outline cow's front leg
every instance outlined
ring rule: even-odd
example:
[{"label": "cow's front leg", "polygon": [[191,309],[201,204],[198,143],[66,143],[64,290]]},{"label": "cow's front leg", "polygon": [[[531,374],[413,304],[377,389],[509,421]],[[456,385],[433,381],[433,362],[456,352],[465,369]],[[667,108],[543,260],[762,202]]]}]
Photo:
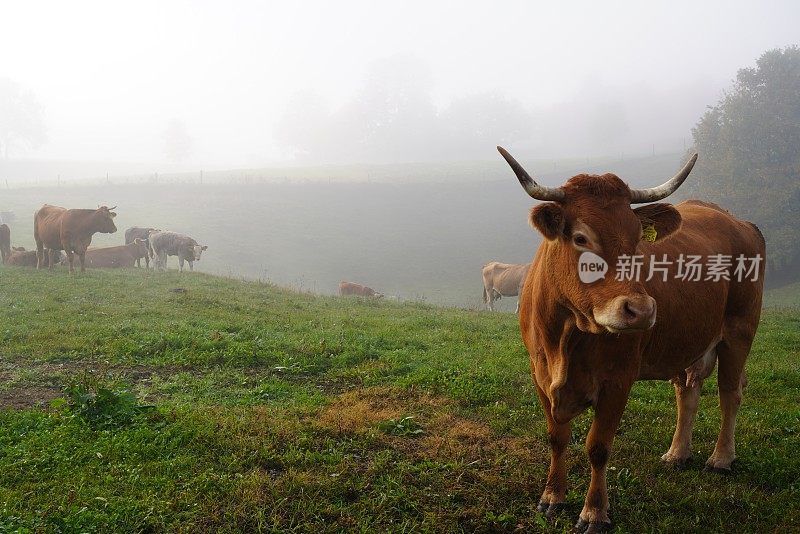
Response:
[{"label": "cow's front leg", "polygon": [[80,262],[80,266],[81,273],[85,273],[85,252],[80,253],[80,251],[78,254]]},{"label": "cow's front leg", "polygon": [[193,271],[193,261],[189,260],[187,260],[188,262],[190,271]]},{"label": "cow's front leg", "polygon": [[537,386],[537,391],[547,419],[547,429],[551,452],[551,459],[546,484],[536,509],[540,512],[545,513],[546,517],[550,518],[561,509],[565,507],[565,500],[567,483],[566,452],[571,434],[570,423],[558,423],[553,419],[551,402],[544,392]]},{"label": "cow's front leg", "polygon": [[[74,254],[72,250],[67,250],[66,252],[68,261],[69,263],[69,272],[70,274],[74,274]],[[51,269],[53,265],[52,261],[51,260]]]},{"label": "cow's front leg", "polygon": [[607,384],[598,394],[593,422],[586,440],[586,447],[591,466],[591,479],[585,502],[576,526],[578,532],[587,534],[607,531],[611,525],[608,513],[609,504],[607,490],[606,469],[614,436],[624,411],[630,389],[630,384]]}]

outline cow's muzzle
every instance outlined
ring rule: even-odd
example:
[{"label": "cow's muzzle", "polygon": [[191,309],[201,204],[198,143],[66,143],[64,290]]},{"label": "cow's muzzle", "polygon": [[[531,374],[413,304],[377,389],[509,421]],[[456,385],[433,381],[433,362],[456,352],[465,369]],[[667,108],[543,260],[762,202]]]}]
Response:
[{"label": "cow's muzzle", "polygon": [[656,301],[647,294],[633,294],[614,297],[603,309],[596,309],[593,315],[596,323],[612,333],[623,333],[644,331],[652,327],[656,320]]}]

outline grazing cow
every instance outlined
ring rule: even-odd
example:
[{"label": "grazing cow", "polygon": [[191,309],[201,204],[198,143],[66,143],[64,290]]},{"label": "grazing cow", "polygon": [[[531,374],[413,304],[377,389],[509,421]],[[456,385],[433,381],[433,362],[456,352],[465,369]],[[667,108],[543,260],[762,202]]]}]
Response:
[{"label": "grazing cow", "polygon": [[[69,265],[69,272],[74,274],[74,254],[78,255],[81,265],[81,272],[85,272],[85,254],[94,233],[114,233],[117,229],[113,221],[117,214],[112,211],[116,206],[111,208],[104,206],[95,209],[66,209],[61,207],[45,205],[34,214],[34,236],[37,246],[37,257],[39,261],[37,268],[44,267],[42,260],[45,248],[51,256],[57,251],[62,250],[66,252]],[[52,256],[50,262],[50,269],[54,265]]]},{"label": "grazing cow", "polygon": [[[7,261],[7,265],[29,267],[37,267],[37,251],[28,251],[23,247],[12,247],[12,251]],[[58,255],[55,259],[55,264],[61,264],[65,258],[63,252],[59,251]],[[44,263],[43,267],[49,267],[49,255],[44,255],[43,258]]]},{"label": "grazing cow", "polygon": [[[745,379],[744,367],[760,318],[765,261],[765,243],[762,235],[753,224],[739,220],[714,204],[691,200],[675,206],[658,202],[634,209],[630,205],[659,201],[674,192],[688,176],[697,157],[693,157],[677,175],[659,187],[641,190],[631,189],[614,174],[575,176],[558,188],[539,186],[505,149],[498,148],[529,195],[545,202],[531,209],[529,221],[545,238],[538,250],[521,293],[519,321],[522,337],[530,356],[533,378],[547,420],[551,457],[547,481],[538,508],[550,517],[565,503],[567,476],[565,455],[570,439],[570,421],[592,405],[595,414],[586,442],[592,477],[576,529],[580,532],[597,532],[609,526],[606,468],[612,444],[632,386],[636,379],[671,380],[677,399],[677,424],[672,443],[662,460],[677,466],[687,461],[692,455],[691,434],[703,381],[718,364],[718,384],[722,418],[718,441],[705,467],[713,471],[728,471],[735,457],[734,428]],[[733,266],[709,267],[698,276],[687,267],[687,260],[696,255],[712,266],[718,254],[729,259],[749,258],[748,277],[736,277]],[[640,257],[642,276],[636,277],[627,267]]]},{"label": "grazing cow", "polygon": [[178,256],[179,264],[179,270],[182,272],[185,260],[188,262],[190,270],[193,270],[193,262],[200,260],[203,251],[207,250],[207,246],[201,246],[193,239],[188,236],[168,231],[152,231],[149,235],[151,253],[154,259],[155,267],[161,270],[166,270],[167,256]]},{"label": "grazing cow", "polygon": [[[502,297],[517,296],[519,294],[531,264],[508,264],[496,262],[491,262],[482,267],[482,275],[484,288],[483,295],[483,300],[489,311],[494,311],[493,303]],[[519,302],[517,302],[515,313],[519,311]]]},{"label": "grazing cow", "polygon": [[382,298],[384,295],[366,286],[344,281],[341,281],[339,285],[339,296],[345,296],[352,295],[365,297]]},{"label": "grazing cow", "polygon": [[10,231],[9,227],[5,224],[0,224],[0,261],[5,264],[7,260],[11,254],[10,235]]},{"label": "grazing cow", "polygon": [[133,267],[142,258],[148,256],[148,248],[145,240],[136,237],[133,242],[127,245],[98,248],[91,248],[87,250],[85,255],[88,265],[94,267],[123,268]]},{"label": "grazing cow", "polygon": [[[125,230],[125,244],[127,245],[133,243],[136,238],[144,240],[146,245],[147,252],[144,257],[146,264],[146,268],[149,268],[150,255],[149,238],[149,234],[158,230],[154,228],[136,227],[131,227]],[[141,258],[136,259],[136,266],[140,267]]]}]

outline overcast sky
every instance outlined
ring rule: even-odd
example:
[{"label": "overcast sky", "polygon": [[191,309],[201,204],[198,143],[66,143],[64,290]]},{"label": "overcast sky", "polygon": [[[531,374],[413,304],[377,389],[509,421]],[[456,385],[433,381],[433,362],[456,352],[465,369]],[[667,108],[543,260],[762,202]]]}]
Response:
[{"label": "overcast sky", "polygon": [[[312,100],[328,114],[336,114],[362,95],[376,64],[413,65],[399,70],[441,112],[460,98],[490,93],[518,104],[540,122],[531,138],[518,143],[532,156],[544,157],[613,151],[676,150],[706,106],[716,101],[741,67],[751,66],[763,51],[800,42],[800,2],[551,2],[482,2],[382,1],[214,2],[187,1],[85,2],[7,2],[0,18],[0,78],[9,78],[35,94],[42,107],[48,141],[37,150],[10,156],[59,159],[158,162],[166,158],[164,133],[175,120],[183,124],[193,143],[184,165],[249,166],[293,161],[297,153],[275,132],[293,111],[287,108]],[[583,138],[574,133],[615,122],[619,114],[622,124],[611,127],[615,142],[602,144],[602,134]],[[487,143],[486,151],[471,149],[458,158],[491,159],[495,143]],[[546,128],[561,129],[556,141],[549,142]],[[387,159],[413,159],[413,153],[395,154]],[[303,130],[314,130],[317,125],[303,123]]]}]

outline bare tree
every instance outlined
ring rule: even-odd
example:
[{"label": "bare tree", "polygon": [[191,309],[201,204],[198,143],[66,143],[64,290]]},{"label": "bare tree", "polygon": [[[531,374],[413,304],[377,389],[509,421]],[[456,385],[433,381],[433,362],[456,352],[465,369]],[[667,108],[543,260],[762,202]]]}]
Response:
[{"label": "bare tree", "polygon": [[187,130],[185,123],[181,119],[174,118],[169,121],[164,133],[164,148],[166,157],[171,161],[176,162],[181,162],[186,160],[192,153],[193,142]]},{"label": "bare tree", "polygon": [[14,147],[27,147],[35,149],[42,145],[45,140],[45,129],[40,106],[35,96],[32,92],[21,87],[18,83],[6,78],[0,78],[0,147],[2,151],[3,158],[7,159]]}]

